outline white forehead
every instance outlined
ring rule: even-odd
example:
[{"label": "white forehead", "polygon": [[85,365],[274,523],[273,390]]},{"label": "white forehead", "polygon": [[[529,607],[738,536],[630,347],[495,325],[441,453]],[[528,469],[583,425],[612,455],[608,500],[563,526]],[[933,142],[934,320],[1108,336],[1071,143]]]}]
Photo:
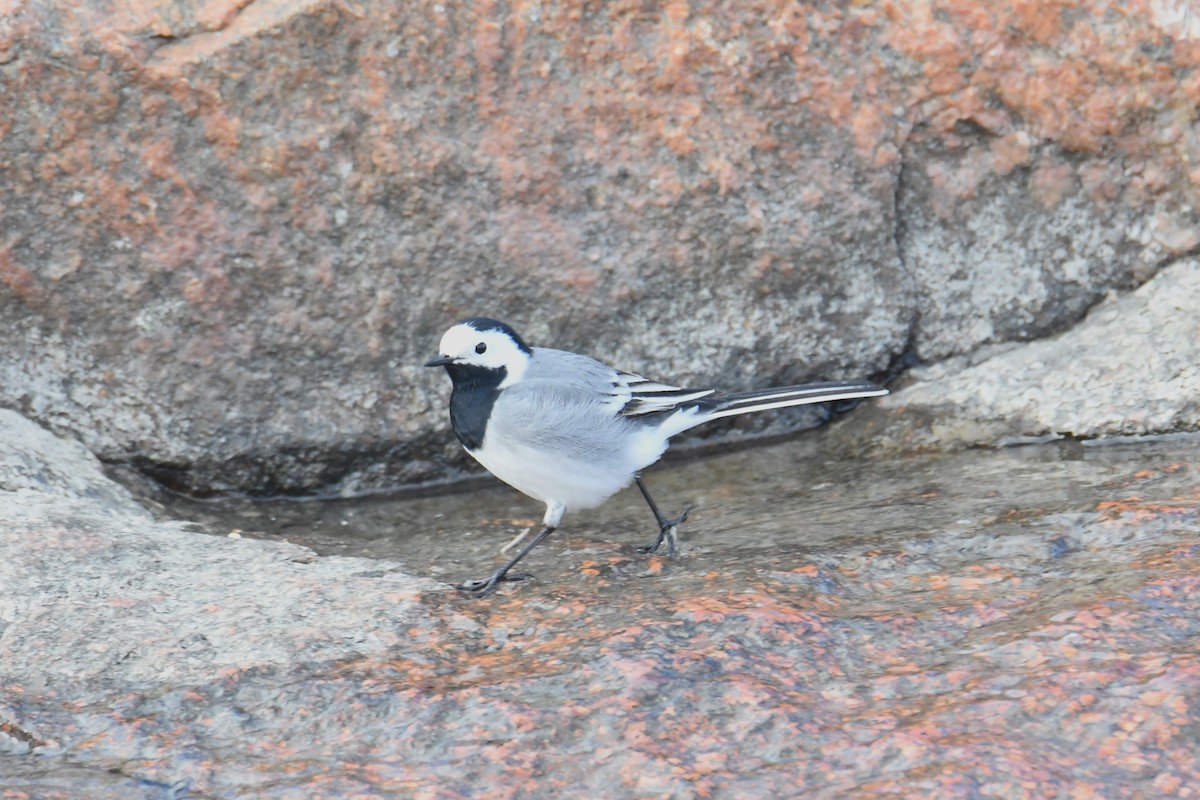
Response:
[{"label": "white forehead", "polygon": [[459,355],[473,350],[478,343],[483,342],[491,348],[505,343],[511,348],[514,343],[508,335],[498,330],[479,331],[465,323],[461,323],[449,329],[442,337],[439,348],[439,352],[446,355]]}]

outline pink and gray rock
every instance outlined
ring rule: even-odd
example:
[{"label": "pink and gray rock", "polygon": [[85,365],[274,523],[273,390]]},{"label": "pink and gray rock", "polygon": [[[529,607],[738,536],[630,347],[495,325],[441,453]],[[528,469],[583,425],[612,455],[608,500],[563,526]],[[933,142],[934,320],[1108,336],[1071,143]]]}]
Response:
[{"label": "pink and gray rock", "polygon": [[[658,473],[657,482],[700,501],[686,534],[687,555],[670,561],[632,552],[649,516],[634,491],[573,523],[530,556],[540,579],[477,602],[404,570],[429,573],[435,560],[493,562],[504,539],[493,517],[529,503],[500,491],[422,500],[423,516],[393,501],[390,536],[401,550],[423,536],[438,559],[396,561],[316,555],[294,544],[204,535],[178,522],[156,521],[104,481],[92,456],[7,412],[0,412],[0,448],[17,465],[0,476],[0,795],[20,800],[369,797],[495,797],[1166,797],[1182,796],[1200,780],[1200,577],[1200,458],[1194,445],[1177,441],[1079,458],[1031,447],[831,464],[813,439],[748,450]],[[339,502],[341,516],[367,510]],[[66,486],[55,475],[83,476]]]},{"label": "pink and gray rock", "polygon": [[1200,428],[1200,263],[1190,258],[1172,264],[1134,292],[1112,298],[1092,308],[1085,318],[1063,334],[1022,345],[997,346],[911,371],[903,389],[856,414],[855,424],[844,429],[845,444],[860,451],[940,449],[1068,437],[1096,439],[1190,432]]},{"label": "pink and gray rock", "polygon": [[506,318],[535,341],[582,349],[620,365],[679,381],[740,385],[875,373],[905,354],[935,360],[1066,329],[1107,292],[1134,287],[1197,244],[1198,143],[1191,120],[1200,95],[1200,33],[1186,3],[1143,3],[1117,14],[1107,5],[929,3],[620,5],[337,2],[290,0],[125,3],[12,0],[0,7],[0,219],[0,403],[80,439],[104,460],[132,463],[189,490],[264,492],[378,486],[441,477],[465,463],[444,431],[444,385],[418,367],[448,323],[475,312]]},{"label": "pink and gray rock", "polygon": [[204,680],[232,666],[281,666],[309,659],[326,660],[379,652],[396,643],[395,628],[425,617],[416,600],[438,584],[406,574],[396,565],[358,558],[316,558],[310,550],[294,545],[201,535],[193,524],[157,519],[102,473],[98,461],[79,444],[58,438],[10,411],[0,409],[0,587],[0,676],[21,676],[22,687]]},{"label": "pink and gray rock", "polygon": [[[836,446],[940,449],[1030,436],[1142,434],[1199,429],[1197,354],[1200,20],[1185,1],[982,4],[946,0],[789,4],[390,3],[379,0],[0,0],[0,576],[0,795],[45,798],[470,796],[484,784],[497,796],[879,795],[1174,796],[1197,784],[1200,465],[1189,439],[1126,454],[1022,449],[829,464]],[[700,496],[689,544],[702,552],[668,564],[624,552],[636,524],[620,498],[530,557],[544,583],[478,605],[427,578],[466,559],[488,564],[525,502],[432,497],[437,514],[388,509],[381,538],[425,547],[425,559],[322,557],[294,543],[201,535],[194,525],[155,516],[105,476],[98,460],[129,463],[194,492],[349,490],[447,476],[465,463],[444,429],[444,385],[420,367],[447,323],[475,312],[505,317],[535,341],[571,347],[668,379],[736,385],[868,374],[923,358],[898,392],[821,438],[704,463],[659,478]]]}]

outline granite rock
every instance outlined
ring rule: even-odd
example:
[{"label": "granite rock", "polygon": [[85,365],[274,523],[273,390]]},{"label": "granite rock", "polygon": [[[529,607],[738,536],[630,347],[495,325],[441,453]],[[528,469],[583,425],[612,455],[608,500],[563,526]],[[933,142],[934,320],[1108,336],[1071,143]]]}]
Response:
[{"label": "granite rock", "polygon": [[1112,297],[1092,309],[1083,321],[1061,335],[1018,346],[993,349],[912,371],[910,384],[865,413],[845,435],[863,449],[949,448],[976,445],[995,445],[1041,438],[1072,437],[1090,439],[1200,431],[1200,262],[1188,258],[1165,269],[1133,293]]},{"label": "granite rock", "polygon": [[[491,798],[876,796],[1179,797],[1199,781],[1200,644],[1200,459],[1192,442],[1091,449],[1082,457],[1066,457],[1053,446],[832,463],[809,438],[663,470],[656,479],[700,499],[680,559],[648,558],[612,541],[644,531],[647,514],[635,492],[572,524],[530,555],[539,578],[477,601],[399,572],[395,561],[319,556],[294,545],[207,535],[92,497],[27,487],[0,493],[0,794],[17,800],[368,797],[471,798],[485,785]],[[423,498],[423,528],[444,527],[459,534],[430,536],[444,561],[465,556],[483,566],[500,559],[497,509],[529,504],[498,489],[483,502],[467,496]],[[52,441],[27,438],[27,461],[57,461]],[[398,548],[412,548],[421,532],[392,524]],[[331,502],[342,516],[364,506]]]},{"label": "granite rock", "polygon": [[395,643],[398,630],[423,618],[418,597],[438,584],[408,575],[397,564],[356,558],[316,558],[310,550],[296,545],[200,534],[190,522],[157,519],[101,473],[98,461],[79,444],[62,440],[7,411],[0,413],[0,440],[3,444],[0,491],[0,681],[17,680],[28,691],[39,687],[126,686],[155,681],[199,681],[217,675],[224,669],[291,664],[298,660],[327,660],[381,652]]},{"label": "granite rock", "polygon": [[566,346],[669,380],[739,386],[876,373],[907,354],[933,360],[1064,329],[1110,289],[1129,289],[1196,244],[1198,36],[1186,3],[1158,2],[1118,15],[1106,4],[1021,3],[997,8],[959,2],[669,4],[657,10],[627,5],[347,2],[328,0],[137,2],[12,0],[0,7],[0,171],[0,322],[9,333],[0,360],[0,403],[80,440],[105,461],[131,463],[186,491],[308,492],[321,487],[348,491],[447,476],[467,463],[444,429],[444,384],[419,366],[448,324],[473,313],[504,317],[538,343]]}]

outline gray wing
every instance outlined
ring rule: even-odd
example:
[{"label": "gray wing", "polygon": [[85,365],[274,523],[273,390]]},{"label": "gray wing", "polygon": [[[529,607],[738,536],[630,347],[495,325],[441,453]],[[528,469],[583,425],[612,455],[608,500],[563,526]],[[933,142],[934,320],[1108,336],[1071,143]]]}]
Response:
[{"label": "gray wing", "polygon": [[618,370],[586,356],[559,350],[534,347],[534,359],[522,383],[535,381],[540,391],[552,391],[566,395],[578,393],[577,402],[599,404],[613,416],[632,417],[677,409],[680,405],[714,394],[714,389],[687,389],[648,379],[636,374]]},{"label": "gray wing", "polygon": [[715,390],[689,390],[664,384],[613,368],[583,355],[545,348],[534,348],[532,361],[522,380],[500,392],[488,428],[500,436],[544,447],[559,447],[597,460],[613,456],[624,443],[623,436],[643,421],[636,418],[657,412],[673,410],[683,403],[713,394]]}]

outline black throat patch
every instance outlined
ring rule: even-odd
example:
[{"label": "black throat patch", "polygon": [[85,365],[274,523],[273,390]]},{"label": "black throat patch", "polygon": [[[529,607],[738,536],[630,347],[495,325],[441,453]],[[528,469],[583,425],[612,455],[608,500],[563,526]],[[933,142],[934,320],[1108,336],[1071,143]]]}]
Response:
[{"label": "black throat patch", "polygon": [[453,389],[450,401],[450,412],[452,427],[458,439],[469,452],[481,447],[485,436],[488,419],[499,393],[499,386],[507,376],[506,368],[491,369],[472,365],[448,364],[446,369],[453,383]]}]

